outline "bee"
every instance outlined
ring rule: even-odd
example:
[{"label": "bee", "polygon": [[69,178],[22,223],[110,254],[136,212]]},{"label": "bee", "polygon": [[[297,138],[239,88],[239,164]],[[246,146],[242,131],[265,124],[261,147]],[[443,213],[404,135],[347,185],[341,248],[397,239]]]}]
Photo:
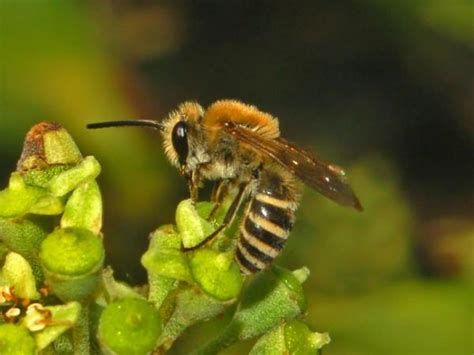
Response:
[{"label": "bee", "polygon": [[340,205],[362,210],[362,206],[347,181],[344,171],[338,166],[319,159],[281,137],[278,119],[250,105],[234,100],[218,100],[205,110],[196,102],[184,102],[163,121],[147,120],[133,120],[93,123],[86,126],[90,129],[123,126],[140,126],[154,128],[161,132],[165,154],[169,160],[187,180],[192,200],[198,200],[198,191],[205,179],[217,181],[212,194],[212,199],[216,204],[211,216],[230,191],[234,191],[235,195],[221,225],[199,244],[186,250],[196,249],[206,244],[232,223],[242,205],[246,204],[239,231],[239,236],[235,253],[235,258],[243,274],[253,274],[267,268],[283,249],[294,223],[296,211],[299,203],[300,189],[299,180]]}]

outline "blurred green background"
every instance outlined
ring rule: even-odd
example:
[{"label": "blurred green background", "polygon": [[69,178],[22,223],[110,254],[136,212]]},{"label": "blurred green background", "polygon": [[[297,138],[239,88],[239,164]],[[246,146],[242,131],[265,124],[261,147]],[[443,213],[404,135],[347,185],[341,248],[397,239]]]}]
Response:
[{"label": "blurred green background", "polygon": [[[473,354],[473,313],[474,227],[473,218],[474,86],[474,4],[473,0],[377,1],[373,0],[319,1],[45,1],[3,0],[0,4],[0,184],[4,188],[20,154],[24,135],[32,124],[42,120],[58,121],[70,131],[85,155],[94,154],[104,166],[100,180],[105,200],[105,229],[108,260],[120,278],[136,285],[146,279],[138,259],[147,247],[147,234],[160,224],[172,222],[176,203],[187,196],[185,183],[165,160],[157,133],[135,129],[86,131],[87,122],[133,118],[161,119],[181,101],[193,99],[206,106],[219,98],[233,98],[254,104],[278,117],[285,137],[311,149],[327,159],[347,167],[351,182],[366,210],[362,213],[346,210],[318,196],[315,191],[305,190],[296,226],[279,263],[294,268],[306,265],[313,271],[306,285],[310,306],[307,319],[314,330],[330,332],[333,343],[323,352],[330,355],[383,354]],[[173,353],[183,353],[220,326],[226,318],[193,328]],[[227,354],[242,354],[250,348],[251,342],[230,348]]]}]

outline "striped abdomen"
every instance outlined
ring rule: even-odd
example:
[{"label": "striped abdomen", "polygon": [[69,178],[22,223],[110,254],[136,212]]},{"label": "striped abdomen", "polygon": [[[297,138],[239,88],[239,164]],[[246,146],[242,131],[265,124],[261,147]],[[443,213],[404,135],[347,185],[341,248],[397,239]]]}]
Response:
[{"label": "striped abdomen", "polygon": [[271,264],[273,260],[281,251],[293,226],[295,212],[297,205],[294,191],[291,186],[287,186],[267,184],[267,186],[257,190],[256,194],[252,197],[240,227],[240,235],[236,252],[236,259],[243,274],[252,274],[262,270]]}]

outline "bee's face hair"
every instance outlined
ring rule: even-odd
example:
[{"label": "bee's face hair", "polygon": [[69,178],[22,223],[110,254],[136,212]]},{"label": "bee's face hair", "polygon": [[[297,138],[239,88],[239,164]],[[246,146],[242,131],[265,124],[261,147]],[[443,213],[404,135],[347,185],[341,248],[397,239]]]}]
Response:
[{"label": "bee's face hair", "polygon": [[195,102],[186,102],[179,105],[177,109],[169,114],[168,118],[163,121],[163,127],[162,131],[164,151],[171,163],[178,168],[183,169],[188,163],[190,153],[194,152],[197,145],[200,144],[196,140],[199,135],[200,128],[200,124],[204,116],[204,110],[201,105]]}]

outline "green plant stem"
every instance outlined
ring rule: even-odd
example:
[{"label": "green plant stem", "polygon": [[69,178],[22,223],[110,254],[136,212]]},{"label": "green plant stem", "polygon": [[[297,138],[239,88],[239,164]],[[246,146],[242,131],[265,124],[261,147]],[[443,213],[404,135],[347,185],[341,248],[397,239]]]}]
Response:
[{"label": "green plant stem", "polygon": [[89,311],[87,303],[81,303],[81,312],[75,325],[72,331],[74,348],[74,355],[90,355],[90,344],[89,321]]}]

